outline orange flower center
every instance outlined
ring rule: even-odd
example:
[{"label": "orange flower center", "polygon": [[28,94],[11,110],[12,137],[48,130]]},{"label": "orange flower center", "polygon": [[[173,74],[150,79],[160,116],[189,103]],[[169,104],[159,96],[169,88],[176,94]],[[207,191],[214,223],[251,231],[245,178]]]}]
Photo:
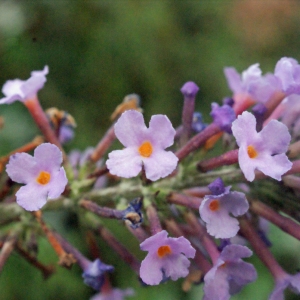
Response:
[{"label": "orange flower center", "polygon": [[51,178],[51,177],[50,173],[49,173],[45,171],[41,171],[36,179],[36,181],[40,184],[44,185],[48,183],[49,183],[49,182]]},{"label": "orange flower center", "polygon": [[172,252],[171,247],[168,245],[162,245],[164,246],[160,246],[157,251],[157,256],[158,254],[159,258],[162,258],[166,256],[166,255],[170,255]]},{"label": "orange flower center", "polygon": [[138,150],[141,156],[146,157],[150,157],[153,151],[153,149],[152,144],[148,141],[144,141],[146,142],[143,142],[141,146],[140,146]]},{"label": "orange flower center", "polygon": [[248,155],[251,159],[257,157],[258,154],[255,148],[251,145],[250,144],[247,148],[247,151]]},{"label": "orange flower center", "polygon": [[209,205],[209,209],[212,211],[217,211],[219,209],[220,205],[219,200],[215,199],[211,201]]}]

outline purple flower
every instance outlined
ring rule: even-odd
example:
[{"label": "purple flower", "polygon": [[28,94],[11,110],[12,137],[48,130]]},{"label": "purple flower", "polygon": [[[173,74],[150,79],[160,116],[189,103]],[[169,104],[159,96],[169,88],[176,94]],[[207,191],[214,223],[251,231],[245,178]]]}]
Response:
[{"label": "purple flower", "polygon": [[259,102],[266,102],[270,97],[274,93],[281,90],[281,85],[280,81],[277,77],[272,74],[267,74],[263,76],[258,63],[250,66],[247,70],[243,71],[241,76],[234,68],[229,67],[225,68],[224,71],[228,84],[234,95],[247,95],[253,100]]},{"label": "purple flower", "polygon": [[140,271],[140,276],[144,283],[151,285],[157,285],[162,281],[164,276],[173,280],[176,280],[181,277],[186,277],[189,273],[188,269],[190,264],[189,258],[193,258],[195,255],[195,250],[191,245],[189,241],[183,237],[175,238],[166,237],[168,236],[168,232],[164,230],[146,239],[146,240],[140,244],[141,250],[149,252],[145,259],[142,261]]},{"label": "purple flower", "polygon": [[21,101],[23,102],[29,99],[36,97],[37,92],[43,87],[46,81],[46,76],[48,73],[48,66],[45,66],[42,71],[35,71],[31,72],[31,76],[29,79],[25,80],[16,79],[12,80],[8,80],[3,86],[2,91],[5,96],[4,98],[0,99],[0,104],[8,104],[12,103],[16,101]]},{"label": "purple flower", "polygon": [[233,191],[235,192],[230,192],[230,187],[226,187],[223,193],[216,195],[206,195],[200,205],[199,212],[202,219],[206,224],[208,233],[216,238],[221,238],[225,239],[233,237],[236,235],[239,229],[239,223],[232,215],[236,217],[244,214],[249,210],[249,205],[244,193]]},{"label": "purple flower", "polygon": [[122,300],[126,297],[129,297],[134,296],[134,292],[133,289],[128,288],[128,289],[123,290],[116,288],[115,288],[108,292],[102,292],[97,294],[93,296],[90,300]]},{"label": "purple flower", "polygon": [[232,107],[226,104],[222,105],[221,107],[216,103],[212,103],[211,108],[212,106],[212,110],[210,114],[212,117],[215,123],[224,131],[231,134],[231,130],[232,122],[236,119],[236,115]]},{"label": "purple flower", "polygon": [[300,92],[300,66],[296,60],[292,58],[282,57],[277,63],[275,67],[275,71],[274,72],[275,76],[279,78],[281,82],[283,92],[287,95],[295,94],[299,94]]},{"label": "purple flower", "polygon": [[256,118],[250,113],[245,111],[232,123],[232,131],[239,147],[239,165],[244,174],[245,178],[249,181],[253,181],[255,177],[255,169],[259,170],[265,174],[277,180],[281,180],[281,176],[291,168],[292,164],[288,159],[285,153],[288,149],[291,137],[286,126],[278,121],[276,120],[272,120],[259,132],[256,131]]},{"label": "purple flower", "polygon": [[84,279],[84,283],[89,286],[90,286],[96,290],[100,289],[104,282],[105,276],[104,278],[105,272],[112,272],[114,269],[114,267],[107,265],[103,263],[98,259],[94,261],[89,263],[84,269],[82,276]]},{"label": "purple flower", "polygon": [[209,272],[205,275],[204,280],[204,300],[225,300],[230,299],[230,296],[237,293],[241,290],[243,286],[256,280],[257,274],[255,269],[252,264],[247,263],[243,262],[241,258],[248,257],[252,255],[252,251],[247,248],[247,247],[239,245],[229,245],[224,248],[219,257],[216,263]]},{"label": "purple flower", "polygon": [[276,280],[275,288],[269,297],[269,300],[284,300],[284,290],[287,288],[291,289],[295,294],[300,294],[300,273],[298,273],[294,275],[290,275],[286,273],[282,278]]},{"label": "purple flower", "polygon": [[29,211],[36,211],[45,205],[48,199],[50,200],[58,198],[63,192],[68,181],[63,167],[61,167],[62,159],[62,153],[58,147],[49,143],[43,143],[35,149],[33,157],[26,153],[18,153],[11,156],[9,162],[6,167],[6,171],[11,179],[16,182],[26,184],[26,185],[20,188],[16,194],[17,203],[25,209]]},{"label": "purple flower", "polygon": [[155,115],[151,117],[149,128],[145,126],[143,116],[140,112],[133,110],[128,110],[123,113],[115,125],[115,133],[120,142],[126,147],[124,150],[117,150],[110,153],[106,164],[111,174],[122,177],[129,178],[137,176],[144,166],[146,177],[151,180],[154,181],[167,176],[176,168],[178,159],[173,152],[163,150],[172,145],[174,141],[174,137],[176,132],[168,118],[164,115]]}]

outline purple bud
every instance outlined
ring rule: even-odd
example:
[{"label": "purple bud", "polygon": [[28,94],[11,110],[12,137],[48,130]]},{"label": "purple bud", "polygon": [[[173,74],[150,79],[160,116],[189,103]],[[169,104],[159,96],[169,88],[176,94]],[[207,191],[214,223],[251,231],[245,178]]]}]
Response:
[{"label": "purple bud", "polygon": [[212,110],[210,114],[212,117],[214,121],[214,123],[220,127],[220,129],[228,133],[231,133],[231,129],[232,123],[236,118],[236,115],[234,111],[230,106],[225,104],[225,105],[220,106],[216,103],[212,103]]},{"label": "purple bud", "polygon": [[211,191],[212,195],[219,195],[224,193],[225,192],[225,188],[224,183],[221,178],[218,178],[213,181],[213,182],[208,185],[209,190]]},{"label": "purple bud", "polygon": [[92,287],[93,288],[98,291],[102,286],[104,284],[104,280],[105,272],[111,272],[115,269],[112,266],[104,264],[98,259],[95,260],[95,261],[88,264],[82,275],[85,284]]},{"label": "purple bud", "polygon": [[192,125],[192,129],[195,133],[199,133],[200,132],[206,128],[206,124],[203,121],[202,114],[199,112],[194,112],[193,116]]},{"label": "purple bud", "polygon": [[230,106],[231,108],[233,106],[235,101],[234,100],[232,97],[225,97],[222,102],[224,104],[225,106],[225,104]]},{"label": "purple bud", "polygon": [[180,90],[182,94],[186,97],[195,97],[199,90],[199,88],[194,82],[190,81],[188,82],[187,82],[182,86],[181,90]]},{"label": "purple bud", "polygon": [[256,118],[257,123],[256,126],[256,130],[260,132],[263,126],[264,116],[267,110],[266,106],[264,104],[260,103],[257,103],[252,109],[252,111],[254,115]]}]

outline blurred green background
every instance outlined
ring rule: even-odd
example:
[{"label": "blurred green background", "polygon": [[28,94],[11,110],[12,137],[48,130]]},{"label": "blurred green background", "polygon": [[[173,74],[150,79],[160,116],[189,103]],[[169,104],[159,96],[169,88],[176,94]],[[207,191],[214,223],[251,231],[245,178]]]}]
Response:
[{"label": "blurred green background", "polygon": [[[259,61],[264,72],[273,71],[276,62],[283,56],[293,57],[300,61],[300,2],[291,0],[195,1],[132,1],[40,0],[30,1],[0,0],[0,84],[13,78],[27,79],[32,70],[40,70],[47,64],[50,70],[45,87],[38,93],[43,108],[55,106],[72,114],[78,125],[75,138],[66,148],[78,148],[82,150],[89,146],[94,146],[110,124],[109,117],[126,94],[135,93],[140,94],[147,121],[153,113],[167,114],[175,126],[180,124],[182,102],[181,87],[187,80],[194,80],[200,87],[196,108],[204,113],[205,122],[211,121],[208,114],[212,100],[220,103],[223,97],[231,95],[222,71],[225,66],[234,66],[240,71]],[[40,273],[13,253],[0,276],[0,299],[87,299],[92,293],[91,289],[83,285],[79,268],[74,267],[71,271],[59,269],[59,273],[44,282]],[[0,106],[0,114],[5,120],[5,127],[0,132],[0,154],[4,154],[31,140],[38,132],[27,111],[21,103]],[[113,276],[113,284],[125,288],[131,285],[137,289],[136,299],[202,299],[202,286],[194,287],[188,295],[180,291],[180,283],[169,282],[157,287],[140,288],[134,274],[127,271],[127,266],[118,261],[119,267]],[[274,243],[274,252],[289,271],[294,273],[299,266],[299,243],[272,228],[271,239]],[[272,288],[272,279],[263,267],[259,266],[259,279],[232,299],[265,299]],[[65,233],[79,247],[85,252],[83,237],[76,226],[71,227],[63,217],[53,215],[48,217],[52,226]],[[46,241],[41,241],[40,260],[55,263],[56,259]],[[108,255],[104,262],[116,264],[117,256]],[[103,251],[109,254],[107,247],[102,243]],[[134,249],[139,247],[132,241]],[[292,296],[287,299],[299,299]]]}]

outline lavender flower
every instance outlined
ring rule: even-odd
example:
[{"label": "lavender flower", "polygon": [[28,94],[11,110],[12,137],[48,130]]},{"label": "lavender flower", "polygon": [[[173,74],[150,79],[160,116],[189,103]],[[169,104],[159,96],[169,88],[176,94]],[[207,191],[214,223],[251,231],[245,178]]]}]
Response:
[{"label": "lavender flower", "polygon": [[258,63],[250,66],[247,70],[243,71],[241,76],[234,68],[228,67],[224,69],[224,72],[230,88],[234,94],[236,100],[237,96],[241,95],[250,97],[252,101],[262,102],[266,102],[274,92],[281,90],[281,85],[280,81],[277,77],[272,74],[267,74],[263,76]]},{"label": "lavender flower", "polygon": [[84,283],[89,286],[90,286],[96,290],[100,289],[104,282],[105,277],[104,279],[105,272],[112,272],[114,269],[114,267],[107,265],[103,263],[98,259],[95,260],[95,261],[88,263],[86,267],[84,269],[82,276],[84,279]]},{"label": "lavender flower", "polygon": [[16,195],[16,200],[18,204],[28,211],[36,211],[45,205],[48,199],[50,200],[58,198],[63,192],[68,181],[63,167],[61,167],[62,159],[62,153],[57,146],[49,143],[43,143],[34,150],[34,157],[26,153],[18,153],[11,156],[9,162],[6,167],[6,170],[9,176],[12,180],[26,185],[20,188]]},{"label": "lavender flower", "polygon": [[[231,216],[232,215],[236,217],[244,214],[248,211],[249,207],[248,201],[243,193],[234,191],[235,192],[230,192],[230,186],[226,187],[222,193],[217,195],[206,195],[200,205],[199,212],[202,219],[206,224],[208,233],[213,236],[217,238],[221,238],[225,239],[233,237],[236,235],[239,229],[239,223],[236,219]],[[216,184],[220,185],[218,181]],[[217,189],[211,188],[215,191]]]},{"label": "lavender flower", "polygon": [[19,101],[23,102],[27,100],[35,97],[37,93],[44,85],[46,81],[46,76],[49,71],[46,65],[42,71],[35,71],[31,72],[31,76],[29,79],[25,80],[16,79],[12,80],[8,80],[3,86],[2,91],[5,96],[4,98],[0,99],[0,104],[9,104],[14,102]]},{"label": "lavender flower", "polygon": [[163,115],[153,115],[150,121],[149,128],[146,127],[143,119],[143,115],[139,112],[134,110],[130,110],[123,113],[115,125],[115,133],[117,137],[126,148],[123,150],[115,150],[110,153],[106,164],[111,174],[127,178],[133,177],[137,176],[144,166],[147,179],[154,181],[167,176],[176,168],[178,159],[173,152],[163,150],[174,143],[175,130],[167,117]]},{"label": "lavender flower", "polygon": [[276,64],[274,73],[276,77],[280,79],[282,87],[282,91],[287,95],[295,94],[299,94],[300,92],[300,66],[296,60],[292,58],[283,57]]},{"label": "lavender flower", "polygon": [[217,261],[210,271],[205,275],[204,280],[204,300],[225,300],[230,299],[230,296],[237,293],[241,290],[243,286],[256,280],[257,274],[255,269],[252,264],[247,263],[243,262],[241,258],[248,257],[252,255],[252,251],[247,248],[247,247],[239,245],[229,245],[224,248],[219,257]]},{"label": "lavender flower", "polygon": [[169,276],[172,280],[176,280],[181,277],[186,277],[189,273],[188,269],[191,262],[186,258],[193,258],[195,255],[195,250],[191,245],[189,241],[183,237],[175,238],[169,238],[167,231],[163,230],[147,239],[140,244],[141,250],[149,252],[145,259],[142,261],[140,271],[140,276],[144,283],[151,285],[158,285],[163,280],[164,276],[168,278]]},{"label": "lavender flower", "polygon": [[115,288],[108,292],[103,292],[99,293],[93,296],[90,300],[122,300],[126,297],[129,297],[134,296],[134,292],[133,289],[128,288],[128,289],[123,290],[116,288]]},{"label": "lavender flower", "polygon": [[285,272],[285,276],[281,277],[282,278],[276,280],[275,288],[274,289],[270,295],[268,300],[284,300],[284,290],[287,288],[291,289],[294,293],[299,294],[300,294],[300,273],[298,273],[294,275],[290,275],[286,273]]},{"label": "lavender flower", "polygon": [[250,112],[244,112],[232,123],[232,131],[239,147],[239,165],[245,176],[248,181],[253,181],[255,177],[255,169],[259,170],[265,174],[277,180],[281,180],[281,176],[291,168],[292,164],[288,159],[285,153],[287,151],[291,138],[291,137],[286,126],[276,120],[272,120],[259,132],[256,131],[256,119]]}]

